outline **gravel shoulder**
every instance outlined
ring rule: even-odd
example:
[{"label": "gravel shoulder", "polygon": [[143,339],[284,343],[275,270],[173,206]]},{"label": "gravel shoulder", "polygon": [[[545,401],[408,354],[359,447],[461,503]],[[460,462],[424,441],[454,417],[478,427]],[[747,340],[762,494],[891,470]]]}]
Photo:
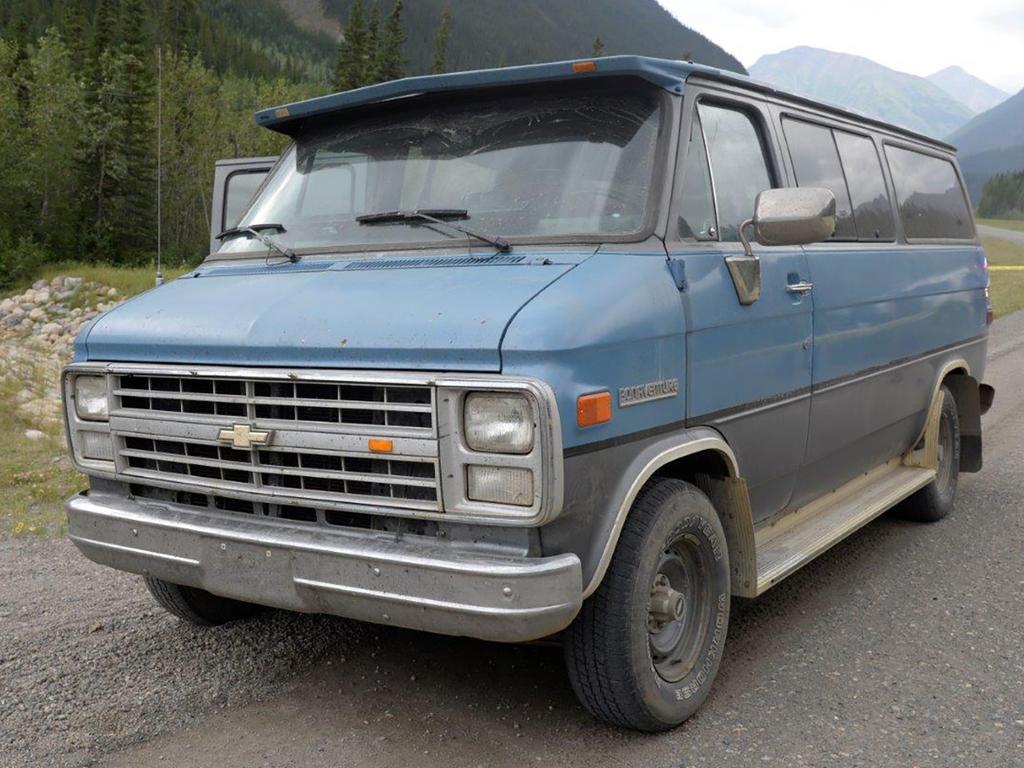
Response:
[{"label": "gravel shoulder", "polygon": [[0,535],[0,766],[275,766],[583,766],[631,764],[649,766],[961,766],[1003,768],[1024,762],[1024,391],[1024,312],[996,322],[987,379],[997,387],[996,405],[986,419],[986,469],[963,477],[956,513],[939,525],[915,525],[884,516],[756,601],[736,601],[722,669],[708,704],[692,721],[668,735],[642,737],[595,724],[576,704],[562,670],[560,650],[552,645],[507,646],[357,625],[340,619],[272,613],[233,626],[195,630],[158,611],[138,578],[90,564],[65,541]]}]

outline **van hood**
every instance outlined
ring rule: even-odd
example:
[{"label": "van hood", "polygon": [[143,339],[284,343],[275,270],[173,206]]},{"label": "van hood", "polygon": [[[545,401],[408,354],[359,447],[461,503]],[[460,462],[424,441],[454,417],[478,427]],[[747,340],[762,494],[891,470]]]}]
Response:
[{"label": "van hood", "polygon": [[483,371],[500,371],[500,344],[505,328],[521,307],[594,251],[583,253],[514,253],[480,257],[404,255],[336,261],[306,261],[295,264],[207,266],[128,301],[99,318],[78,341],[78,358],[103,361],[298,367]]}]

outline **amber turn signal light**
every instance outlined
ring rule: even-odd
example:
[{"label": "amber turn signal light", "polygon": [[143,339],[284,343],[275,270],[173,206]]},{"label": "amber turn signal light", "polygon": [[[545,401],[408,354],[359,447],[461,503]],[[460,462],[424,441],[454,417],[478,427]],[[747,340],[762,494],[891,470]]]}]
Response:
[{"label": "amber turn signal light", "polygon": [[610,391],[581,395],[577,401],[577,422],[579,427],[586,427],[609,422],[612,417],[612,403]]},{"label": "amber turn signal light", "polygon": [[368,447],[371,452],[378,453],[391,453],[393,450],[393,441],[389,439],[370,439],[368,442]]}]

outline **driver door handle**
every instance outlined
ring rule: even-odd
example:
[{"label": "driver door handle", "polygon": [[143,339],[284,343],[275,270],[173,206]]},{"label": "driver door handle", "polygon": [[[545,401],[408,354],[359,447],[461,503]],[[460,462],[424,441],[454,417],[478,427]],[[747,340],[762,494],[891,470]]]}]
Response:
[{"label": "driver door handle", "polygon": [[809,294],[813,289],[813,283],[805,281],[785,285],[786,286],[786,291],[795,294]]}]

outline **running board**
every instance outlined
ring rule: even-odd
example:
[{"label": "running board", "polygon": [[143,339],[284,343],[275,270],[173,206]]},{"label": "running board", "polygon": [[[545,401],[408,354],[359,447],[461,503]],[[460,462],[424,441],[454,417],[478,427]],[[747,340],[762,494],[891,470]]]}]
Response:
[{"label": "running board", "polygon": [[902,457],[897,457],[799,509],[757,529],[755,533],[757,573],[756,591],[759,595],[822,553],[933,480],[937,474],[934,469],[906,465]]}]

